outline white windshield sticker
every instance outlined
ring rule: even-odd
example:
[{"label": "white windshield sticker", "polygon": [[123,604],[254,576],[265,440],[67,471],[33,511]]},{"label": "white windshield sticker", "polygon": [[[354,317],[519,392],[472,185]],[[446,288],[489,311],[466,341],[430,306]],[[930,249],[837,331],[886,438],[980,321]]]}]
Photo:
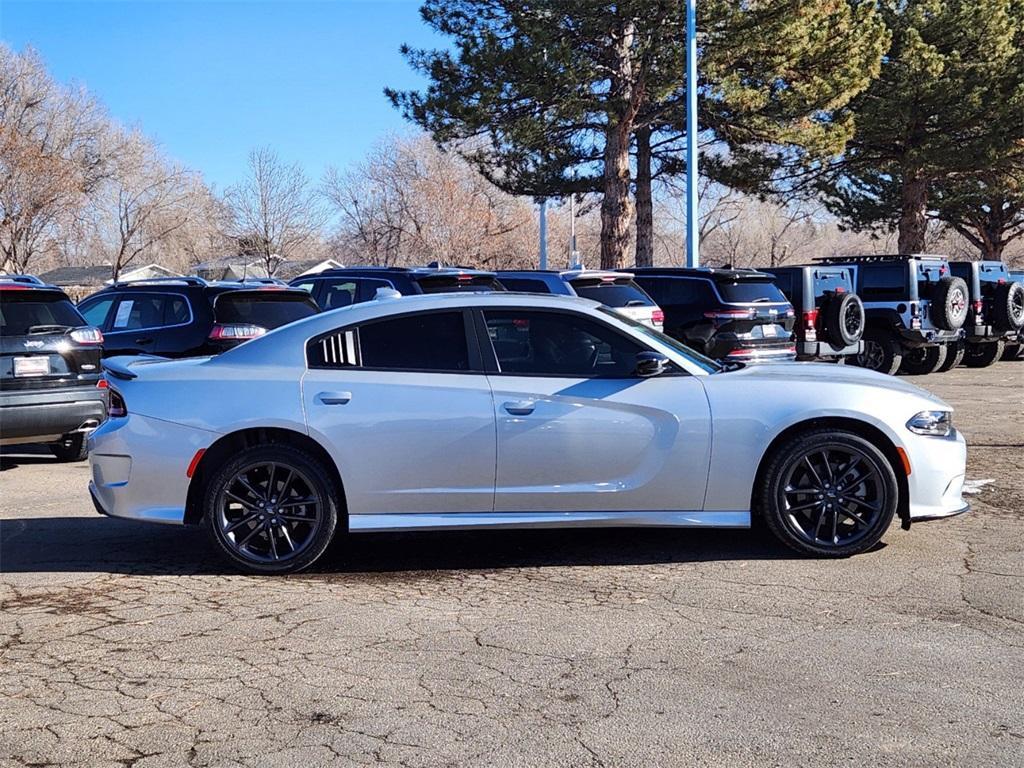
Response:
[{"label": "white windshield sticker", "polygon": [[125,300],[120,303],[114,320],[113,327],[116,328],[125,328],[128,324],[131,312],[134,302],[133,300]]}]

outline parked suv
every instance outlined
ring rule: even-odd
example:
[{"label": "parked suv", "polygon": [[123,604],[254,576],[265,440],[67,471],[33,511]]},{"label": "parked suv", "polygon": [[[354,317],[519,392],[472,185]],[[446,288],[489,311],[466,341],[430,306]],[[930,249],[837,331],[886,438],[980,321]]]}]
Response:
[{"label": "parked suv", "polygon": [[172,357],[181,357],[216,354],[282,325],[317,313],[319,309],[307,292],[280,285],[233,282],[210,283],[198,277],[186,277],[116,283],[81,301],[78,307],[88,321],[103,331],[105,339],[104,351],[106,356],[144,354]]},{"label": "parked suv", "polygon": [[86,455],[86,435],[106,417],[108,397],[100,366],[102,333],[89,325],[63,291],[34,277],[0,275],[0,445],[16,443],[48,443],[53,454],[60,460],[81,460]]},{"label": "parked suv", "polygon": [[947,352],[956,356],[955,366],[962,359],[965,364],[971,367],[986,367],[1000,359],[1008,342],[1016,342],[1017,335],[1024,324],[1024,285],[1014,280],[1003,261],[958,261],[950,262],[952,273],[965,281],[970,292],[970,301],[965,327],[966,339]]},{"label": "parked suv", "polygon": [[529,271],[497,271],[498,278],[507,290],[520,292],[578,296],[596,301],[627,317],[662,331],[664,316],[663,311],[635,281],[633,274],[625,272],[590,270],[550,271]]},{"label": "parked suv", "polygon": [[850,359],[851,363],[889,374],[897,373],[922,374],[945,369],[947,346],[964,338],[962,327],[967,317],[969,291],[963,279],[952,276],[948,260],[941,256],[914,254],[910,255],[877,255],[817,259],[819,265],[854,267],[856,291],[864,303],[866,319],[863,353]]},{"label": "parked suv", "polygon": [[862,353],[864,345],[862,339],[865,326],[865,313],[863,304],[855,292],[853,267],[805,265],[773,268],[763,270],[773,276],[776,284],[793,306],[796,313],[795,331],[798,360],[832,359],[842,362],[849,356]]},{"label": "parked suv", "polygon": [[793,360],[797,354],[792,336],[795,315],[793,307],[775,284],[771,275],[759,271],[742,269],[674,268],[642,268],[634,270],[636,283],[664,310],[664,332],[709,357],[739,361]]},{"label": "parked suv", "polygon": [[493,272],[450,267],[347,267],[327,270],[311,275],[301,276],[292,280],[290,285],[307,291],[323,310],[335,309],[357,303],[373,300],[378,290],[384,288],[396,290],[404,295],[473,291],[500,291],[504,289]]}]

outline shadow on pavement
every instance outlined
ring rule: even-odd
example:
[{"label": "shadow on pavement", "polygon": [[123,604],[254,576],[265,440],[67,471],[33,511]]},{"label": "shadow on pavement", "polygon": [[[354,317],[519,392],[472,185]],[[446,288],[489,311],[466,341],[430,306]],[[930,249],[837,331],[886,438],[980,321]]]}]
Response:
[{"label": "shadow on pavement", "polygon": [[26,444],[22,445],[11,445],[0,448],[0,472],[16,468],[20,465],[39,464],[55,464],[59,463],[50,450],[48,446],[40,444]]},{"label": "shadow on pavement", "polygon": [[[347,573],[492,569],[523,567],[629,565],[683,562],[778,559],[795,556],[766,534],[743,530],[625,529],[384,533],[347,535],[340,539],[310,573],[326,575]],[[42,517],[0,520],[0,573],[101,572],[132,574],[230,574],[235,571],[220,558],[202,530],[96,517]]]}]

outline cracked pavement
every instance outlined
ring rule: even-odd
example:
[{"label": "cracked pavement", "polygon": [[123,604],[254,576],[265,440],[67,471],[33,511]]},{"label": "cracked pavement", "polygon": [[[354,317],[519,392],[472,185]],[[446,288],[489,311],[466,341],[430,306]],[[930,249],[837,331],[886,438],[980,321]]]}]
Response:
[{"label": "cracked pavement", "polygon": [[974,511],[954,520],[915,524],[909,533],[892,526],[880,550],[844,561],[815,561],[792,556],[761,533],[733,531],[637,530],[374,534],[349,537],[312,573],[287,578],[239,576],[227,571],[201,532],[101,518],[88,502],[86,463],[59,465],[37,449],[6,449],[0,468],[0,766],[255,766],[386,765],[391,766],[923,765],[1024,766],[1024,361],[916,379],[954,405],[970,446],[968,478],[996,480],[973,499]]}]

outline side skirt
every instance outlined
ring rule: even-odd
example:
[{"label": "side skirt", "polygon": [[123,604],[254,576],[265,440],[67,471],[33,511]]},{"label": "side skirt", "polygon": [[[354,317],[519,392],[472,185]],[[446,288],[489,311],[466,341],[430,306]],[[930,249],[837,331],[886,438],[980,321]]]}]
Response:
[{"label": "side skirt", "polygon": [[627,527],[746,528],[750,527],[750,511],[738,511],[659,512],[655,511],[587,512],[527,512],[379,514],[355,514],[349,516],[348,527],[350,532],[368,532],[398,530],[444,530],[477,528],[496,529],[515,529]]}]

